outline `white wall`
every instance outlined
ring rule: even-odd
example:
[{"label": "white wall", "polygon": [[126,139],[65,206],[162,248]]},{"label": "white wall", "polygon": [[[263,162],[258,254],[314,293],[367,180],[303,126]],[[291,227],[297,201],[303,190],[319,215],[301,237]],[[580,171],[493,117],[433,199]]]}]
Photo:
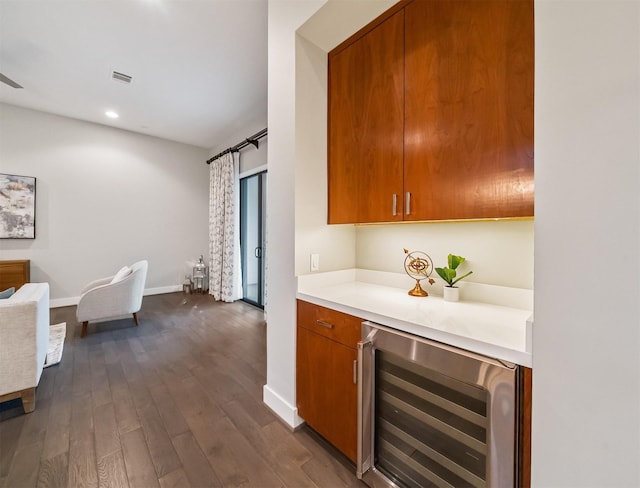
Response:
[{"label": "white wall", "polygon": [[267,333],[267,383],[264,388],[263,396],[265,403],[290,425],[294,426],[300,423],[295,406],[295,295],[296,291],[294,234],[295,230],[295,149],[294,138],[296,133],[295,86],[295,30],[327,0],[311,0],[303,2],[292,0],[269,0],[268,17],[268,120],[270,143],[268,147],[269,174],[267,180],[267,227],[268,249],[267,288],[268,292],[267,307],[268,320]]},{"label": "white wall", "polygon": [[353,268],[355,264],[355,243],[356,233],[354,225],[327,225],[328,196],[327,179],[327,53],[299,35],[296,39],[296,126],[295,149],[296,164],[295,169],[295,255],[296,259],[295,272],[297,276],[310,273],[310,254],[315,253],[319,254],[320,262],[319,271],[326,271]]},{"label": "white wall", "polygon": [[140,259],[149,259],[149,269],[146,287],[152,291],[167,291],[181,284],[184,277],[185,262],[207,252],[208,244],[208,181],[207,150],[117,129],[8,105],[0,103],[0,172],[36,176],[36,240],[0,240],[0,259],[31,259],[31,281],[49,281],[53,304],[72,304],[84,285],[94,279],[114,274],[120,267]]},{"label": "white wall", "polygon": [[535,251],[535,323],[533,331],[533,448],[532,482],[535,487],[640,487],[640,69],[640,2],[614,1],[569,2],[544,0],[536,2],[535,176],[536,194]]},{"label": "white wall", "polygon": [[309,40],[327,53],[342,42],[399,1],[400,0],[366,0],[366,2],[359,0],[329,0],[296,31],[299,35]]},{"label": "white wall", "polygon": [[361,226],[357,227],[356,264],[359,268],[402,273],[405,256],[402,248],[424,251],[430,255],[436,266],[446,266],[448,253],[465,256],[468,261],[463,265],[465,270],[473,270],[467,281],[520,288],[533,289],[533,263],[534,259],[533,220],[526,221],[502,221],[404,224],[373,226]]},{"label": "white wall", "polygon": [[[267,199],[268,258],[267,281],[268,296],[267,303],[268,322],[267,333],[267,384],[264,389],[264,401],[292,427],[300,422],[295,405],[295,313],[296,273],[304,273],[308,268],[309,252],[321,253],[321,271],[351,267],[355,264],[353,227],[326,227],[326,137],[326,65],[321,59],[332,46],[328,39],[344,39],[392,5],[396,0],[358,2],[359,8],[354,9],[353,4],[342,0],[269,0],[269,36],[268,111],[270,144],[268,150],[269,169]],[[308,40],[325,50],[322,55]],[[297,30],[311,18],[310,23]]]},{"label": "white wall", "polygon": [[268,165],[267,156],[268,158],[268,136],[259,141],[259,148],[255,150],[254,146],[248,146],[240,151],[240,166],[239,170],[241,175],[244,173],[250,173],[259,168],[262,168]]}]

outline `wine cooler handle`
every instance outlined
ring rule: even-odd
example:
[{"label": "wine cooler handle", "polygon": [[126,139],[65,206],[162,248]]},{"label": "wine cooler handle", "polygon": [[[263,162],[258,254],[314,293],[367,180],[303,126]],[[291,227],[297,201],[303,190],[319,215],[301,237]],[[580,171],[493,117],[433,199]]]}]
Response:
[{"label": "wine cooler handle", "polygon": [[[364,415],[364,396],[371,394],[370,386],[365,384],[364,374],[365,376],[364,366],[371,363],[369,356],[372,345],[371,341],[364,342],[359,341],[357,345],[357,349],[358,358],[356,362],[357,372],[357,457],[356,474],[358,479],[362,479],[363,474],[371,468],[371,447],[368,441],[371,437],[371,426],[364,424],[370,422],[371,418],[370,414]],[[363,439],[366,435],[367,440]]]},{"label": "wine cooler handle", "polygon": [[357,379],[358,373],[358,360],[354,360],[353,363],[353,382],[354,384],[358,384],[358,377]]}]

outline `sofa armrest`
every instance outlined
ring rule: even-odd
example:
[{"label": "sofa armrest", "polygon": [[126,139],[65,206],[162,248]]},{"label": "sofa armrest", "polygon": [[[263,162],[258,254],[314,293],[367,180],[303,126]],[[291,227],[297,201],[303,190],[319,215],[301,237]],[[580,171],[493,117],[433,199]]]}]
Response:
[{"label": "sofa armrest", "polygon": [[8,299],[0,301],[0,355],[0,395],[37,386],[41,375],[48,348],[49,334],[49,287],[47,283],[30,283],[24,285],[13,296]]}]

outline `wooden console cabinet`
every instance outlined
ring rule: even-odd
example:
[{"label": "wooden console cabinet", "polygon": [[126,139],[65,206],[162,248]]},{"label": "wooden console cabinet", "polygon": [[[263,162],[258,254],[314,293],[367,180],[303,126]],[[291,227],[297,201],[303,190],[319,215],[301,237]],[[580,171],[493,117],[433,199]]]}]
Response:
[{"label": "wooden console cabinet", "polygon": [[357,357],[357,343],[360,338],[360,328],[362,319],[302,301],[297,301],[297,400],[298,414],[316,431],[355,463],[357,454],[357,390],[356,379]]},{"label": "wooden console cabinet", "polygon": [[6,261],[0,261],[0,292],[8,288],[13,287],[17,290],[24,284],[30,282],[30,260],[10,260]]}]

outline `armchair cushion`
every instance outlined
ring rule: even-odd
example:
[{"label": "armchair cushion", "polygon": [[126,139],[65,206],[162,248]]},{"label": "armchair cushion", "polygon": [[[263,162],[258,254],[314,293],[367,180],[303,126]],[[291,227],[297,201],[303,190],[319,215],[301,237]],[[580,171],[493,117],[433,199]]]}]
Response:
[{"label": "armchair cushion", "polygon": [[123,280],[124,278],[130,274],[131,274],[132,270],[127,266],[125,266],[120,269],[112,279],[110,283],[113,284]]}]

